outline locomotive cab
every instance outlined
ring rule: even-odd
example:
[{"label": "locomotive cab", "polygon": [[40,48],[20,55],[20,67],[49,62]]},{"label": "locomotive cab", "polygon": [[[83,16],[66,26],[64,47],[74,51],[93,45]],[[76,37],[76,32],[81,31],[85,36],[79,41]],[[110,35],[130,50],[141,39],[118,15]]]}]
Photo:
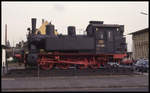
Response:
[{"label": "locomotive cab", "polygon": [[87,36],[94,37],[95,37],[95,44],[96,42],[95,49],[96,53],[125,53],[126,51],[126,45],[125,41],[126,43],[124,36],[123,38],[124,26],[122,25],[117,25],[107,24],[103,24],[103,21],[90,21],[90,23],[87,27],[86,32],[87,30]]}]

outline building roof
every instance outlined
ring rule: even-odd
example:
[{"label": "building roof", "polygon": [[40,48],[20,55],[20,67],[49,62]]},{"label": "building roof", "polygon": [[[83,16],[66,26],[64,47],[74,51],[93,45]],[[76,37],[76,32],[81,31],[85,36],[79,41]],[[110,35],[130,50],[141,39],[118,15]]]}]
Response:
[{"label": "building roof", "polygon": [[129,35],[133,34],[137,34],[149,31],[149,28],[145,28],[131,33],[129,33]]}]

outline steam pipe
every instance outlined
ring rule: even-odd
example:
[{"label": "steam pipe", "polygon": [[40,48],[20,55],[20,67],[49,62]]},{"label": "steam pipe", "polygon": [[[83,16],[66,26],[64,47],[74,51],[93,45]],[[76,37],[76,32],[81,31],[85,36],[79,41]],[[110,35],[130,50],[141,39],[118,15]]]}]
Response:
[{"label": "steam pipe", "polygon": [[36,30],[36,18],[32,18],[31,20],[32,28],[32,34],[34,34]]}]

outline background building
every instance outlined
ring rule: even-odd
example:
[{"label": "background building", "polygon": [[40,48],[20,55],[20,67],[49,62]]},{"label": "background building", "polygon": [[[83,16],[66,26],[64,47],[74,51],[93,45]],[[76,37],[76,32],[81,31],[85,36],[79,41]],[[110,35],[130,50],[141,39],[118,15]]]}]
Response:
[{"label": "background building", "polygon": [[144,28],[146,29],[143,29],[129,34],[132,34],[133,46],[133,58],[136,59],[140,58],[144,58],[148,59],[149,55],[149,30],[148,32],[149,28]]},{"label": "background building", "polygon": [[2,67],[5,67],[6,65],[6,46],[2,45],[1,44],[2,50]]}]

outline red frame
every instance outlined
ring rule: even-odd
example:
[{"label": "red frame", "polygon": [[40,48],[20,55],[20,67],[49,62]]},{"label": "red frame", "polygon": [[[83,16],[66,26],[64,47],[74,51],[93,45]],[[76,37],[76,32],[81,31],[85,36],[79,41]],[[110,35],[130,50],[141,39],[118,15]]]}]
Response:
[{"label": "red frame", "polygon": [[[39,65],[45,69],[52,69],[52,68],[54,64],[58,65],[59,68],[66,69],[71,65],[79,65],[79,68],[82,69],[90,67],[94,69],[96,69],[100,67],[101,65],[105,65],[108,61],[108,59],[111,55],[115,61],[116,62],[120,63],[121,59],[122,59],[127,55],[125,54],[94,54],[94,55],[83,53],[61,53],[55,52],[53,53],[41,53],[37,56],[40,56],[38,57],[38,61],[37,61]],[[65,65],[67,66],[62,66]],[[48,63],[48,67],[47,65]]]}]

